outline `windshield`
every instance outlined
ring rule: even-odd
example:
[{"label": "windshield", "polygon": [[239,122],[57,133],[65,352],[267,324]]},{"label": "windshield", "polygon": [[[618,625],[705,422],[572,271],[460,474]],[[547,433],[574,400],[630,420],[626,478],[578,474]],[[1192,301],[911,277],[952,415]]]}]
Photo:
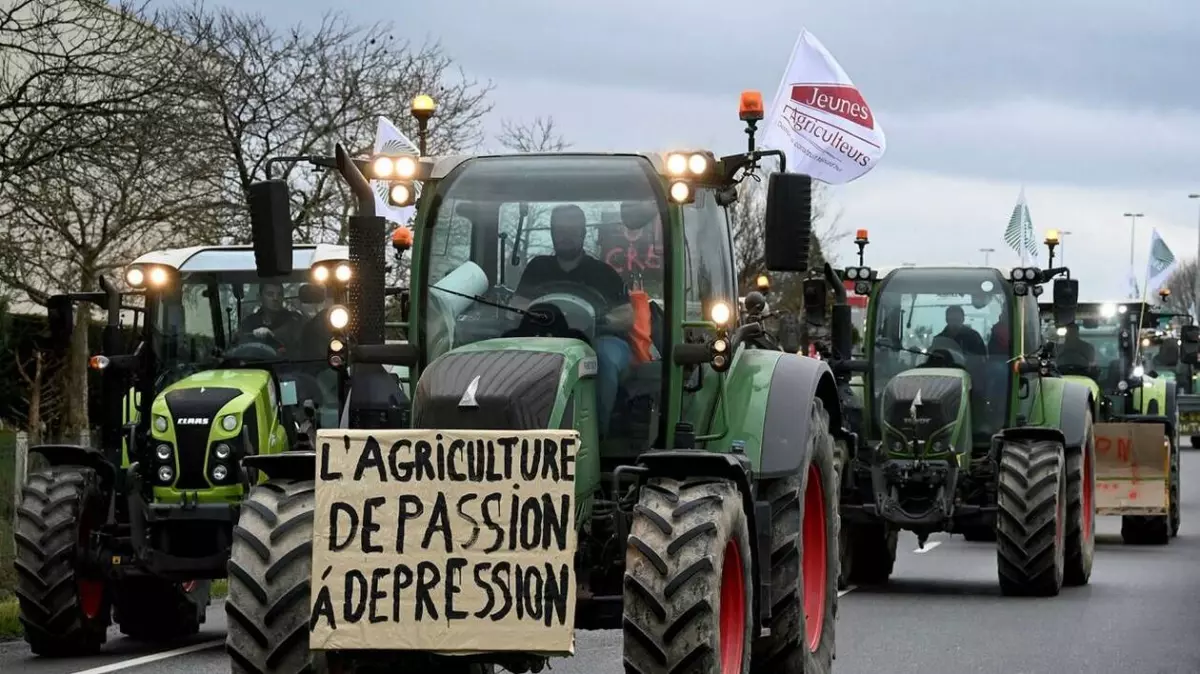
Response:
[{"label": "windshield", "polygon": [[1004,283],[999,273],[990,269],[906,269],[894,272],[880,284],[878,293],[872,301],[876,306],[874,341],[873,393],[876,411],[881,409],[881,396],[889,381],[898,374],[919,367],[947,367],[965,370],[970,376],[974,441],[984,441],[1003,426],[1007,410],[1008,365],[1011,327]]},{"label": "windshield", "polygon": [[153,337],[159,368],[157,391],[190,374],[204,369],[260,363],[274,370],[279,377],[284,404],[298,405],[308,398],[324,410],[336,410],[336,375],[325,363],[325,351],[330,334],[323,310],[327,304],[318,286],[310,286],[303,292],[308,275],[308,269],[297,269],[291,276],[263,283],[254,272],[183,272],[177,286],[163,294],[155,319]]},{"label": "windshield", "polygon": [[1104,309],[1082,306],[1077,309],[1074,323],[1065,327],[1057,327],[1053,320],[1052,312],[1048,309],[1043,312],[1043,333],[1046,339],[1055,343],[1055,365],[1062,374],[1092,377],[1104,390],[1115,390],[1118,382],[1131,370],[1127,354],[1122,353],[1119,334],[1123,323],[1127,321],[1126,313],[1117,313],[1110,308]]},{"label": "windshield", "polygon": [[[543,334],[580,337],[590,341],[608,336],[627,341],[632,321],[631,302],[661,310],[664,282],[662,222],[666,220],[666,206],[651,165],[644,158],[619,156],[511,156],[470,159],[444,182],[426,254],[430,280],[424,295],[424,337],[429,359],[464,344],[509,335]],[[525,311],[549,311],[545,315],[563,319],[554,327],[533,325]]]}]

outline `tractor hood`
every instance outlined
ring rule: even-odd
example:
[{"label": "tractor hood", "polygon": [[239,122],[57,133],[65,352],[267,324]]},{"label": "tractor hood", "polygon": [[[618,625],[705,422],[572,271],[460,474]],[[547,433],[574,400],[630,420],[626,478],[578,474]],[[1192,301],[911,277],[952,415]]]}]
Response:
[{"label": "tractor hood", "polygon": [[218,445],[226,445],[234,455],[229,461],[236,466],[236,458],[259,450],[262,444],[282,444],[278,424],[274,423],[277,400],[271,374],[264,370],[244,369],[207,370],[190,375],[166,388],[155,398],[152,408],[151,430],[156,451],[164,445],[172,450],[170,460],[154,457],[154,462],[174,466],[174,479],[158,480],[155,485],[183,490],[206,489],[217,485],[211,478],[209,467]]},{"label": "tractor hood", "polygon": [[970,375],[963,370],[947,368],[920,368],[898,374],[889,381],[883,392],[880,410],[880,422],[886,451],[893,455],[941,456],[954,451],[960,437],[969,437],[960,426],[959,421],[968,418]]}]

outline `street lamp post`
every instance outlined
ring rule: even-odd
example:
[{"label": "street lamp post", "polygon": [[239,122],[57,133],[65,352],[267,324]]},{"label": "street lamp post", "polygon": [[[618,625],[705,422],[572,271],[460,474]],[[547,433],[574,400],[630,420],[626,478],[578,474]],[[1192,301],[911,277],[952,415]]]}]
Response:
[{"label": "street lamp post", "polygon": [[1135,285],[1130,290],[1131,294],[1131,298],[1136,299],[1136,278],[1134,258],[1135,235],[1137,218],[1145,217],[1143,213],[1137,213],[1125,212],[1124,216],[1130,218],[1131,226],[1131,241],[1130,258],[1129,277]]},{"label": "street lamp post", "polygon": [[1060,237],[1059,254],[1060,265],[1065,267],[1065,238],[1073,232],[1067,230],[1063,230],[1059,232]]},{"label": "street lamp post", "polygon": [[986,267],[988,266],[989,257],[990,253],[996,252],[994,248],[979,248],[978,250],[984,254],[984,259],[983,266]]},{"label": "street lamp post", "polygon": [[[1193,316],[1200,322],[1200,243],[1198,243],[1198,256],[1196,262],[1196,269],[1192,272],[1195,279],[1194,297],[1193,300],[1195,304],[1193,311]],[[1188,195],[1188,199],[1200,199],[1200,193],[1193,193]],[[1200,230],[1200,216],[1198,216],[1198,230]]]}]

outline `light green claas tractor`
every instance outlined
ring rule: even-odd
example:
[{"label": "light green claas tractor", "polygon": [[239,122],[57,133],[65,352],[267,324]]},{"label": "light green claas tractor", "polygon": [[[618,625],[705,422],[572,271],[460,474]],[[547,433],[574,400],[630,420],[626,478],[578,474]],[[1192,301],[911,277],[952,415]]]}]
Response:
[{"label": "light green claas tractor", "polygon": [[[1062,586],[1088,583],[1094,552],[1094,475],[1093,400],[1087,387],[1055,376],[1052,347],[1041,338],[1036,297],[1043,285],[1067,269],[1018,268],[1007,274],[989,267],[899,267],[881,276],[862,263],[860,242],[860,266],[826,270],[827,284],[839,295],[834,314],[834,335],[849,331],[836,324],[849,322],[843,280],[855,280],[858,294],[869,294],[865,359],[851,358],[848,337],[834,351],[831,365],[841,384],[846,419],[858,438],[841,484],[841,509],[845,533],[843,564],[849,564],[848,582],[863,584],[885,583],[894,570],[898,532],[914,531],[921,546],[935,532],[963,533],[969,540],[996,541],[999,584],[1004,595],[1057,596]],[[1062,277],[1054,282],[1055,305],[1063,317],[1069,317],[1076,302],[1077,281]],[[861,389],[853,384],[855,374],[862,374]]]},{"label": "light green claas tractor", "polygon": [[[763,332],[759,307],[739,308],[727,207],[737,196],[736,185],[768,152],[751,151],[718,159],[705,151],[351,158],[339,144],[337,159],[312,158],[313,164],[336,165],[358,197],[359,211],[347,223],[355,272],[349,309],[354,327],[331,342],[330,359],[349,366],[351,384],[343,421],[348,428],[371,429],[387,439],[491,429],[527,441],[561,428],[579,435],[573,487],[578,536],[571,592],[576,628],[624,629],[624,668],[642,673],[829,672],[834,649],[838,528],[833,460],[834,438],[845,438],[833,377],[824,363],[777,349]],[[404,485],[352,494],[317,471],[317,460],[341,452],[342,435],[323,435],[320,450],[246,460],[271,478],[251,492],[231,561],[228,648],[234,672],[375,671],[539,672],[550,656],[530,639],[508,639],[501,649],[471,649],[472,640],[500,641],[520,624],[487,619],[490,604],[462,599],[472,617],[413,627],[394,623],[390,628],[431,646],[398,650],[397,639],[358,624],[347,627],[338,607],[338,630],[362,634],[339,647],[308,640],[322,605],[317,586],[341,594],[340,580],[323,586],[332,540],[312,524],[332,502],[360,502],[410,490]],[[372,178],[388,180],[395,205],[404,205],[418,182],[406,344],[383,344],[383,218],[374,216]],[[765,234],[771,269],[804,270],[811,233],[811,179],[777,172],[769,177]],[[621,277],[625,290],[577,282],[530,290],[529,303],[514,300],[535,265],[556,264],[554,219],[571,217],[590,265],[606,263]],[[412,367],[412,430],[388,431],[389,392],[372,368],[387,362]],[[263,204],[286,204],[286,185],[259,184]],[[419,553],[385,551],[388,568],[416,564]],[[262,227],[263,260],[280,258],[277,239]],[[264,208],[257,220],[287,227],[288,213]],[[392,461],[409,461],[403,440],[390,440]],[[382,538],[396,536],[395,523],[380,522]],[[517,601],[531,601],[528,584],[513,591]],[[398,589],[393,601],[407,607],[412,593]],[[751,134],[761,115],[746,112]],[[403,167],[390,178],[380,167]]]},{"label": "light green claas tractor", "polygon": [[[125,272],[130,291],[120,292],[104,278],[101,292],[60,295],[50,301],[51,333],[65,350],[79,302],[97,305],[107,313],[103,347],[89,362],[103,380],[100,447],[46,445],[31,447],[30,453],[44,457],[50,467],[27,476],[15,527],[20,615],[25,638],[36,654],[50,656],[79,654],[100,648],[113,621],[131,638],[160,641],[195,633],[204,619],[211,579],[224,578],[241,502],[258,475],[239,466],[242,457],[282,452],[315,427],[337,425],[337,375],[325,365],[325,331],[305,336],[305,328],[324,326],[323,317],[312,319],[327,294],[337,297],[337,269],[348,259],[345,246],[298,246],[294,252],[295,271],[272,279],[258,278],[253,249],[247,246],[177,249],[154,252],[138,258]],[[257,331],[241,330],[244,320],[263,328],[262,295],[283,292],[283,308],[294,312],[292,323]],[[315,359],[302,353],[306,336],[316,344]]]},{"label": "light green claas tractor", "polygon": [[1130,544],[1167,544],[1180,527],[1179,412],[1175,370],[1184,363],[1180,347],[1196,337],[1193,329],[1177,340],[1169,323],[1180,316],[1142,301],[1081,303],[1071,324],[1056,323],[1051,305],[1041,304],[1044,338],[1058,343],[1057,368],[1066,379],[1078,382],[1091,390],[1095,406],[1097,449],[1097,515],[1122,517],[1122,540]]}]

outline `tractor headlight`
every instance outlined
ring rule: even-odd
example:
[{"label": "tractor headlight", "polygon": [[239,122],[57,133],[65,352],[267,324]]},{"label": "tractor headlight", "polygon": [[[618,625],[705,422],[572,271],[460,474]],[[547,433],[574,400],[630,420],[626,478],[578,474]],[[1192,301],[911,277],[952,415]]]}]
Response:
[{"label": "tractor headlight", "polygon": [[161,287],[167,284],[168,278],[167,271],[161,267],[155,267],[150,270],[149,278],[150,284],[156,287]]},{"label": "tractor headlight", "polygon": [[323,284],[328,280],[330,273],[328,267],[323,265],[312,268],[312,277],[314,281],[319,284]]},{"label": "tractor headlight", "polygon": [[224,431],[231,432],[235,430],[238,424],[238,419],[236,415],[230,414],[224,416],[221,421],[221,426]]},{"label": "tractor headlight", "polygon": [[168,421],[166,417],[162,415],[154,415],[154,430],[161,433],[165,433],[168,429]]},{"label": "tractor headlight", "polygon": [[168,483],[172,481],[174,477],[174,469],[170,466],[160,466],[157,472],[157,477],[161,482]]},{"label": "tractor headlight", "polygon": [[135,267],[127,270],[125,277],[127,284],[135,288],[139,288],[144,286],[146,280],[144,271],[140,268]]},{"label": "tractor headlight", "polygon": [[350,318],[349,312],[347,308],[341,305],[336,305],[329,310],[328,319],[330,326],[336,330],[342,330],[348,325]]},{"label": "tractor headlight", "polygon": [[335,270],[335,277],[339,282],[344,283],[348,282],[350,280],[352,273],[351,267],[347,263],[342,263],[337,266]]},{"label": "tractor headlight", "polygon": [[214,453],[217,458],[223,460],[228,459],[232,452],[231,447],[225,443],[221,443],[215,446]]},{"label": "tractor headlight", "polygon": [[1133,378],[1142,378],[1144,375],[1144,367],[1140,365],[1133,367]]},{"label": "tractor headlight", "polygon": [[669,194],[672,200],[678,203],[687,203],[691,201],[692,195],[692,188],[687,182],[681,181],[677,181],[670,184]]},{"label": "tractor headlight", "polygon": [[219,464],[214,466],[211,472],[212,478],[216,481],[222,481],[228,477],[228,468],[223,465]]},{"label": "tractor headlight", "polygon": [[1105,303],[1100,308],[1100,313],[1103,318],[1111,318],[1116,315],[1118,310],[1116,305],[1112,303]]},{"label": "tractor headlight", "polygon": [[155,454],[159,460],[165,461],[170,459],[172,454],[172,450],[170,446],[166,444],[160,444],[156,447]]},{"label": "tractor headlight", "polygon": [[731,311],[729,306],[723,302],[718,302],[713,304],[710,310],[710,317],[713,322],[719,326],[723,326],[727,324],[731,317]]}]

